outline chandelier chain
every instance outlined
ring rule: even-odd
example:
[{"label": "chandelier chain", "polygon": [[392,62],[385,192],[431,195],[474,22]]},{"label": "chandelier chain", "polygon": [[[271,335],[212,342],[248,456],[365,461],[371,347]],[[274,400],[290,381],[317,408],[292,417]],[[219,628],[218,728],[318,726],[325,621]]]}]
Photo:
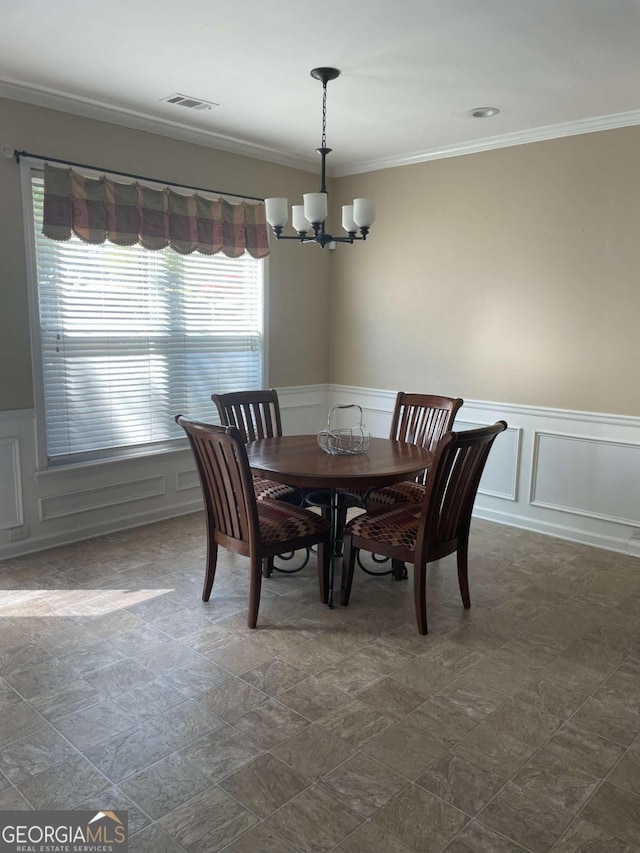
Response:
[{"label": "chandelier chain", "polygon": [[321,147],[326,149],[326,111],[327,89],[327,82],[323,80],[323,93],[322,116],[322,136]]}]

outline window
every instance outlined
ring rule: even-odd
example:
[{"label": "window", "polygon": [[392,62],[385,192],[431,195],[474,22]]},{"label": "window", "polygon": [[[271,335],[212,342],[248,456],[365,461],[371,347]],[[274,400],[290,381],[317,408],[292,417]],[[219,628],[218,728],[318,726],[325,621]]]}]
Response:
[{"label": "window", "polygon": [[209,422],[215,417],[210,393],[263,387],[263,288],[264,262],[246,255],[233,259],[221,254],[207,256],[197,253],[181,255],[168,248],[153,253],[139,246],[89,245],[74,237],[61,243],[42,236],[43,180],[36,172],[31,177],[37,269],[37,307],[42,378],[40,428],[44,430],[46,455],[50,465],[132,454],[184,439],[184,433],[173,421],[178,412]]}]

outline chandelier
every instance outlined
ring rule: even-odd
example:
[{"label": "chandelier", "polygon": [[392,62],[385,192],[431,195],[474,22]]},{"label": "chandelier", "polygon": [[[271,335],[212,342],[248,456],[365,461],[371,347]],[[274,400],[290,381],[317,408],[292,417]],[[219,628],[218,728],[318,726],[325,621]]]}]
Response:
[{"label": "chandelier", "polygon": [[313,69],[310,73],[313,78],[321,81],[323,86],[321,147],[315,150],[321,155],[321,186],[319,192],[303,194],[303,205],[292,205],[291,214],[292,225],[297,235],[285,235],[281,232],[288,220],[288,200],[284,198],[265,198],[265,208],[266,218],[277,239],[296,240],[302,243],[315,243],[323,247],[331,243],[352,243],[357,240],[365,240],[371,226],[375,219],[375,203],[370,199],[360,198],[342,207],[342,226],[348,236],[335,236],[324,230],[328,212],[328,198],[326,186],[326,157],[333,150],[326,147],[326,114],[327,82],[340,76],[340,70],[333,68],[322,67]]}]

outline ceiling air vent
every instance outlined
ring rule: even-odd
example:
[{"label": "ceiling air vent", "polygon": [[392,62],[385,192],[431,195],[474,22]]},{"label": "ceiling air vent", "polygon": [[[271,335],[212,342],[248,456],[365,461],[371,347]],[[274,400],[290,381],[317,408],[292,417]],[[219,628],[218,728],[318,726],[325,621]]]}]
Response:
[{"label": "ceiling air vent", "polygon": [[177,93],[160,100],[168,103],[178,105],[193,110],[209,110],[213,107],[219,106],[219,104],[202,100],[197,98]]}]

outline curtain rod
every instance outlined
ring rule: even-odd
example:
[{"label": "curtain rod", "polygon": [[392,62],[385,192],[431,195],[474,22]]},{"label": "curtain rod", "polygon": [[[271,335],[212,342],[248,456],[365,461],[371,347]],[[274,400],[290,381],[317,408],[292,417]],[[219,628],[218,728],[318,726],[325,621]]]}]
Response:
[{"label": "curtain rod", "polygon": [[264,198],[247,195],[187,185],[136,174],[80,163],[70,161],[41,155],[25,151],[18,151],[14,149],[13,154],[18,164],[22,157],[28,157],[54,163],[81,168],[85,168],[93,171],[104,172],[115,175],[159,184],[202,192],[210,193],[256,201],[264,201]]}]

